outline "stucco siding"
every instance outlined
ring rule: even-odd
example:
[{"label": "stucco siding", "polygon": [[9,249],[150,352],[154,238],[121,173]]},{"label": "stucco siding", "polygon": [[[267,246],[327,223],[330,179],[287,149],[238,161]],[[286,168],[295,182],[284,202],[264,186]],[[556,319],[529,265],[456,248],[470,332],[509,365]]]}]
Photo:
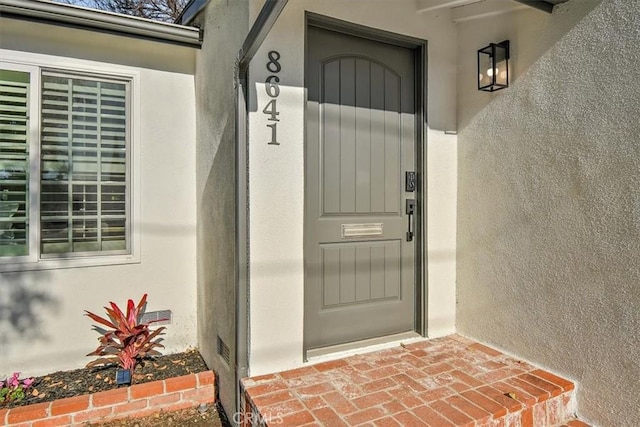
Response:
[{"label": "stucco siding", "polygon": [[[636,409],[639,395],[640,347],[640,192],[640,0],[572,0],[556,8],[552,16],[528,10],[503,17],[459,24],[459,90],[457,288],[458,301],[457,328],[461,333],[489,343],[577,381],[579,415],[598,426],[640,426],[640,412]],[[514,78],[509,88],[492,95],[476,91],[475,50],[488,43],[511,39]]]},{"label": "stucco siding", "polygon": [[[131,187],[132,191],[133,255],[120,264],[74,268],[71,262],[40,271],[18,271],[0,274],[0,378],[17,370],[26,376],[82,367],[91,359],[84,356],[97,346],[98,334],[92,330],[92,322],[82,314],[87,310],[100,314],[110,300],[124,306],[129,298],[136,300],[148,292],[148,311],[172,310],[173,318],[164,337],[165,353],[174,353],[196,346],[196,274],[195,155],[195,103],[192,64],[184,63],[194,56],[178,52],[175,65],[163,65],[162,57],[154,53],[157,47],[151,43],[136,56],[119,55],[117,45],[123,41],[120,37],[36,24],[25,24],[16,34],[4,19],[2,23],[0,60],[79,71],[132,75],[132,148]],[[63,48],[48,41],[58,38],[68,40]],[[79,58],[81,52],[91,52],[91,60]],[[71,38],[67,31],[80,36]]]},{"label": "stucco siding", "polygon": [[[237,382],[234,368],[236,361],[236,241],[236,189],[234,65],[248,28],[248,3],[212,0],[195,21],[205,29],[202,51],[197,54],[196,70],[197,140],[196,151],[198,231],[198,340],[201,352],[208,366],[216,371],[219,384],[218,388],[221,401],[230,417],[234,413]],[[227,363],[218,355],[217,336],[230,349],[230,359]]]}]

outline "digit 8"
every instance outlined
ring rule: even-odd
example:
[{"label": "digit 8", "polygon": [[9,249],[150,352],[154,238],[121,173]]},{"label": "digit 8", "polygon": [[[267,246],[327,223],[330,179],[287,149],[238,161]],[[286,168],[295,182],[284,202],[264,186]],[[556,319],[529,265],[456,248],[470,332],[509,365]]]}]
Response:
[{"label": "digit 8", "polygon": [[278,61],[280,59],[281,55],[276,51],[271,51],[268,53],[268,57],[270,61],[267,63],[266,67],[269,71],[273,73],[277,73],[281,71],[281,66]]}]

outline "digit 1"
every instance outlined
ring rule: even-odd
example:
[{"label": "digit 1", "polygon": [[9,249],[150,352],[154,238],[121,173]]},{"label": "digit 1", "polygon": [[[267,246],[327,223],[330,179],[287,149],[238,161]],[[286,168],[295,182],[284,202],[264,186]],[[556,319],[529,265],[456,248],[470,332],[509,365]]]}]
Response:
[{"label": "digit 1", "polygon": [[272,123],[274,124],[268,124],[267,127],[271,128],[271,141],[267,144],[270,145],[280,145],[280,144],[276,139],[276,129],[277,123]]}]

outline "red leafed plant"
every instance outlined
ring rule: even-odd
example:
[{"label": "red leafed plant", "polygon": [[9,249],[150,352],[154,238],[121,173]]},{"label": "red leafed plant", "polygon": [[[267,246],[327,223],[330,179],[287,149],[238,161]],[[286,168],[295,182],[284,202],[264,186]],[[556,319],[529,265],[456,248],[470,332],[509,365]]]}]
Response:
[{"label": "red leafed plant", "polygon": [[161,320],[140,323],[146,303],[147,294],[144,294],[137,306],[129,298],[125,315],[114,302],[110,302],[111,308],[104,307],[108,315],[108,319],[85,310],[85,315],[89,317],[96,322],[112,329],[108,331],[98,327],[94,328],[103,335],[99,339],[100,344],[96,350],[86,356],[103,356],[90,362],[85,366],[90,367],[100,365],[117,364],[124,370],[133,370],[138,362],[146,357],[160,355],[156,348],[164,347],[160,342],[159,336],[166,327],[161,327],[153,331],[149,329],[150,324]]}]

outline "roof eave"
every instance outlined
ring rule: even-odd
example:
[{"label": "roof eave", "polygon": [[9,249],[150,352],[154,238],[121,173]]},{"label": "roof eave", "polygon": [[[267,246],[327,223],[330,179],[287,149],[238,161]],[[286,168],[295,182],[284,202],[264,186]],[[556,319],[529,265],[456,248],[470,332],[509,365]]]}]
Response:
[{"label": "roof eave", "polygon": [[146,19],[86,8],[40,0],[0,0],[0,16],[7,18],[19,19],[96,31],[100,31],[128,37],[142,38],[159,42],[170,43],[196,48],[200,48],[202,43],[202,37],[199,29],[185,26],[153,21]]},{"label": "roof eave", "polygon": [[568,0],[552,0],[548,1],[542,0],[515,0],[515,1],[537,9],[544,11],[548,13],[552,13],[555,5],[566,2]]},{"label": "roof eave", "polygon": [[176,20],[176,24],[185,25],[190,24],[200,11],[202,11],[205,7],[208,4],[209,0],[190,0],[186,5]]}]

